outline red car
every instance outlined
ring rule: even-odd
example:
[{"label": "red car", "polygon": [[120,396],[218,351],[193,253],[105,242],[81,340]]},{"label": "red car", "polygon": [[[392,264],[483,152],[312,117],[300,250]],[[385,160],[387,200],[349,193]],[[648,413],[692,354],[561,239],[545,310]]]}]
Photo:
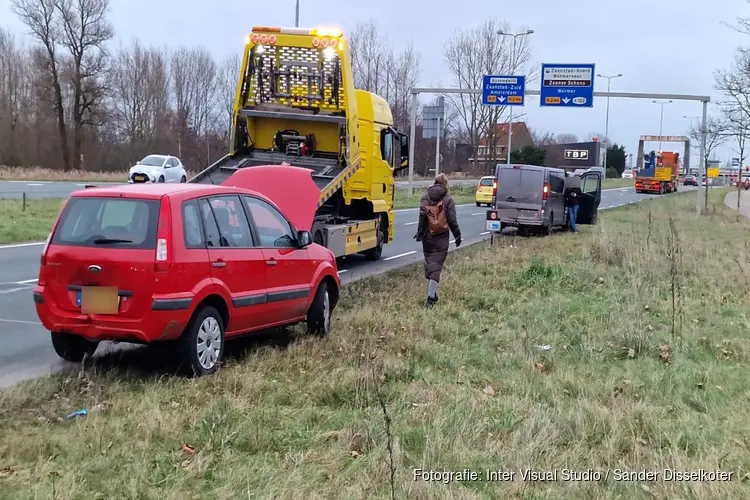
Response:
[{"label": "red car", "polygon": [[261,330],[306,321],[309,331],[324,335],[330,331],[330,316],[338,300],[340,284],[335,258],[329,250],[312,242],[310,230],[320,193],[308,169],[286,166],[260,166],[237,171],[222,186],[195,184],[139,184],[91,188],[72,193],[61,212],[42,253],[38,284],[33,295],[39,319],[51,333],[52,344],[59,357],[75,363],[94,353],[100,341],[119,341],[143,344],[173,342],[191,374],[200,375],[215,372],[223,356],[225,340]]}]

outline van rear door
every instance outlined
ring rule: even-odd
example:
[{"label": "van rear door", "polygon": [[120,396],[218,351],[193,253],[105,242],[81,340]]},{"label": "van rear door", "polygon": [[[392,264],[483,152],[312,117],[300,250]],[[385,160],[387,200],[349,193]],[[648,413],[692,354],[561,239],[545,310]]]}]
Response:
[{"label": "van rear door", "polygon": [[69,199],[62,213],[44,258],[43,269],[46,284],[45,299],[52,301],[60,309],[71,312],[81,312],[82,302],[90,299],[100,303],[118,299],[104,295],[111,293],[119,296],[119,316],[140,317],[151,307],[151,294],[156,277],[155,268],[155,257],[160,207],[160,200],[123,197],[119,195],[111,197],[73,196]]},{"label": "van rear door", "polygon": [[521,169],[509,165],[505,166],[502,165],[497,167],[497,184],[495,208],[499,219],[516,219],[518,212],[518,193],[521,180]]},{"label": "van rear door", "polygon": [[541,216],[540,212],[543,206],[544,172],[542,168],[526,167],[521,167],[520,185],[518,190],[517,201],[518,214],[516,218],[523,219],[541,220]]}]

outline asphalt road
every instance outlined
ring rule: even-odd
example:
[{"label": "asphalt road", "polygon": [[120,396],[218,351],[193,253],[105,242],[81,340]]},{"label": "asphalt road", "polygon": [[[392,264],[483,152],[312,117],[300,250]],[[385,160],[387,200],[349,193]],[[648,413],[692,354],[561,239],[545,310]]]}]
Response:
[{"label": "asphalt road", "polygon": [[[0,181],[0,199],[19,199],[23,197],[24,192],[29,199],[55,198],[65,198],[75,191],[85,188],[86,185],[108,185],[117,183],[97,182],[86,183],[80,182],[25,181]],[[458,180],[451,181],[452,185],[471,186],[475,185],[478,181],[474,179]],[[435,181],[423,180],[421,181],[414,181],[415,186],[420,187],[427,187]],[[397,188],[408,187],[408,181],[396,181],[395,184]]]},{"label": "asphalt road", "polygon": [[[73,367],[59,359],[52,350],[48,333],[38,320],[31,295],[38,273],[40,252],[43,242],[0,246],[0,345],[4,346],[0,353],[0,387],[7,387],[21,380],[35,377]],[[382,261],[368,262],[358,256],[340,261],[339,274],[343,284],[422,260],[421,245],[413,239],[417,222],[417,209],[404,209],[396,212],[396,239],[384,249]],[[474,205],[460,205],[457,211],[465,246],[484,240],[490,235],[485,229],[486,208],[479,208]],[[609,209],[638,202],[652,195],[636,194],[632,188],[609,189],[603,192],[600,209]],[[102,345],[97,353],[102,353],[114,347]],[[456,249],[453,241],[450,249]]]}]

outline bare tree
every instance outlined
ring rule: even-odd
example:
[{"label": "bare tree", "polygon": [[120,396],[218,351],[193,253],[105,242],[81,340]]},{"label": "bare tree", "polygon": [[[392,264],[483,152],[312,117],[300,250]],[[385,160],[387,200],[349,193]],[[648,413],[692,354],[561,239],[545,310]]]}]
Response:
[{"label": "bare tree", "polygon": [[[707,161],[711,157],[717,148],[728,141],[730,137],[727,131],[727,122],[715,116],[707,117],[706,127],[705,129],[706,141],[705,156]],[[690,130],[689,136],[696,144],[701,145],[703,128],[696,127]]]},{"label": "bare tree", "polygon": [[[459,88],[475,89],[480,88],[484,74],[512,74],[527,64],[530,58],[531,47],[527,37],[522,37],[516,42],[514,59],[513,38],[498,35],[499,31],[510,32],[510,25],[506,22],[500,22],[494,19],[489,19],[480,26],[470,31],[458,30],[444,45],[444,56],[453,79],[453,84]],[[465,129],[465,140],[476,152],[482,137],[486,138],[486,145],[491,153],[487,159],[488,163],[493,164],[497,140],[495,127],[506,110],[505,107],[486,107],[482,105],[480,96],[463,94],[457,97],[445,96],[456,108]]]},{"label": "bare tree", "polygon": [[[352,69],[356,88],[367,90],[379,95],[388,88],[388,60],[393,57],[389,52],[387,40],[379,31],[376,22],[371,19],[357,25],[353,31],[349,41],[352,61]],[[387,95],[381,96],[388,99]]]},{"label": "bare tree", "polygon": [[529,131],[531,135],[533,143],[536,147],[543,147],[552,145],[556,144],[555,137],[553,133],[548,131],[544,131],[533,129],[529,127]]},{"label": "bare tree", "polygon": [[30,69],[31,63],[29,55],[10,33],[0,28],[0,164],[13,165],[21,165],[21,141],[19,137],[23,125],[29,122],[32,116],[31,111],[32,82]]},{"label": "bare tree", "polygon": [[235,54],[223,60],[219,67],[217,78],[218,110],[218,122],[219,130],[223,130],[222,136],[228,140],[228,135],[232,124],[233,116],[233,112],[237,90],[238,78],[241,68],[241,61],[240,56]]},{"label": "bare tree", "polygon": [[113,30],[106,17],[109,9],[109,0],[55,0],[54,5],[59,17],[61,35],[60,44],[69,52],[71,68],[70,81],[72,89],[73,150],[72,165],[73,169],[80,169],[83,134],[84,125],[97,126],[96,115],[97,107],[105,97],[104,74],[107,62],[106,58],[105,43],[113,37]]},{"label": "bare tree", "polygon": [[56,13],[56,0],[12,0],[13,11],[31,32],[31,34],[42,47],[45,58],[44,62],[53,92],[52,102],[57,116],[57,124],[64,170],[69,171],[71,167],[61,79],[60,72],[59,56],[57,52],[57,45],[61,36],[61,32]]},{"label": "bare tree", "polygon": [[580,140],[576,134],[568,133],[562,133],[556,135],[555,140],[557,144],[577,143]]}]

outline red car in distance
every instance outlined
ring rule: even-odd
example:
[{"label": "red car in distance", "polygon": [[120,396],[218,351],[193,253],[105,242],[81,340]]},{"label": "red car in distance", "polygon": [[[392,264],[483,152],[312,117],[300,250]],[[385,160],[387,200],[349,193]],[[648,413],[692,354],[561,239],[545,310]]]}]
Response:
[{"label": "red car in distance", "polygon": [[42,252],[38,284],[33,294],[39,319],[50,332],[55,352],[66,361],[77,362],[94,353],[100,341],[118,341],[142,344],[174,343],[191,375],[214,373],[222,359],[226,340],[262,330],[305,321],[310,332],[326,334],[330,331],[331,313],[338,301],[340,284],[335,257],[329,250],[312,242],[310,231],[320,192],[307,169],[288,166],[260,166],[237,171],[222,185],[184,184],[138,184],[90,188],[73,193],[64,206]]}]

